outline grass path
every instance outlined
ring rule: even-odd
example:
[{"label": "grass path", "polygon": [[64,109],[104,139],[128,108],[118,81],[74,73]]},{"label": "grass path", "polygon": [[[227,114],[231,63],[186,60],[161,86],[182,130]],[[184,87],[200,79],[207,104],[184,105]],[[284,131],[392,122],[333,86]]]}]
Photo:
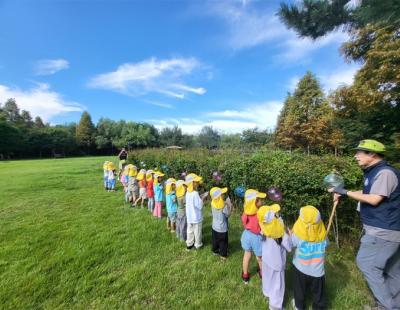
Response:
[{"label": "grass path", "polygon": [[[258,276],[252,277],[249,285],[243,285],[240,279],[242,253],[240,245],[241,226],[239,213],[234,213],[230,221],[230,256],[226,262],[222,262],[211,254],[210,246],[211,234],[211,221],[209,207],[205,207],[205,218],[203,229],[205,247],[199,251],[185,252],[185,246],[166,230],[164,222],[151,217],[145,209],[130,209],[123,202],[122,192],[108,193],[102,189],[102,164],[104,157],[0,162],[0,309],[133,309],[151,308],[166,309],[266,309],[267,303],[261,292],[261,284]],[[360,309],[372,299],[354,262],[355,245],[339,251],[331,247],[327,260],[327,288],[331,309]],[[289,262],[287,276],[287,302],[292,294],[290,279],[291,267]],[[256,264],[253,260],[251,272],[256,274]]]}]

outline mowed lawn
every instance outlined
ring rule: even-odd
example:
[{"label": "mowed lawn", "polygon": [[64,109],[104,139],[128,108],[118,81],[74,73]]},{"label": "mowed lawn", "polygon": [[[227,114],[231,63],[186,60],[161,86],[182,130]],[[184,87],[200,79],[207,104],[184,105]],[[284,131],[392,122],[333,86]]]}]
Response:
[{"label": "mowed lawn", "polygon": [[[177,240],[175,236],[166,230],[165,220],[154,219],[145,209],[131,209],[124,203],[120,183],[116,193],[108,193],[102,189],[102,164],[106,157],[16,161],[0,162],[0,309],[134,309],[150,308],[167,309],[267,309],[267,302],[261,291],[261,282],[256,273],[256,262],[252,261],[252,277],[249,285],[244,285],[240,279],[242,253],[240,245],[241,225],[238,210],[233,214],[230,221],[230,255],[226,263],[212,255],[210,249],[211,229],[210,206],[204,208],[203,240],[206,247],[198,251],[186,252],[185,245]],[[362,277],[355,264],[355,254],[358,244],[338,250],[332,245],[329,250],[326,266],[327,272],[326,279],[328,295],[331,309],[361,309],[372,300]],[[291,272],[292,266],[288,258],[286,307],[291,310],[290,301],[292,297]]]}]

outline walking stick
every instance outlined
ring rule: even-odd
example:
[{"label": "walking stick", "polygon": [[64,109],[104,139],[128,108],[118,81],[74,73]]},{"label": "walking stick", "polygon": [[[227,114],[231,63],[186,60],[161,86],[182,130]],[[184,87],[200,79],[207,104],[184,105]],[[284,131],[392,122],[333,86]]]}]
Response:
[{"label": "walking stick", "polygon": [[339,200],[335,200],[337,201],[334,201],[332,210],[329,220],[327,228],[326,236],[328,236],[333,220],[335,214],[336,208],[339,202]]}]

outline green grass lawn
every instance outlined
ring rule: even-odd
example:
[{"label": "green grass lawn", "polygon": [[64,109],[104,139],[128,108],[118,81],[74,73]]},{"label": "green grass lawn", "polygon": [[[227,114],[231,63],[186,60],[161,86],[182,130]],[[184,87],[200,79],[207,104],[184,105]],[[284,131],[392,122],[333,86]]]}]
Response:
[{"label": "green grass lawn", "polygon": [[[102,187],[102,164],[105,157],[0,162],[0,309],[120,309],[145,308],[267,309],[267,302],[262,293],[260,278],[253,276],[248,286],[244,285],[240,278],[242,253],[240,245],[241,226],[239,211],[233,214],[230,221],[230,256],[226,262],[221,262],[218,257],[211,255],[210,245],[211,235],[211,222],[209,205],[204,208],[205,220],[203,224],[203,239],[205,247],[198,251],[186,252],[185,245],[177,240],[166,228],[165,221],[153,218],[145,209],[131,209],[124,203],[120,185],[116,193],[107,193]],[[372,300],[364,281],[354,262],[357,244],[339,250],[332,245],[327,256],[326,271],[327,290],[331,309],[361,309]],[[288,258],[286,305],[288,309],[292,297],[291,264]],[[252,274],[256,274],[256,263],[254,259],[251,270]]]}]

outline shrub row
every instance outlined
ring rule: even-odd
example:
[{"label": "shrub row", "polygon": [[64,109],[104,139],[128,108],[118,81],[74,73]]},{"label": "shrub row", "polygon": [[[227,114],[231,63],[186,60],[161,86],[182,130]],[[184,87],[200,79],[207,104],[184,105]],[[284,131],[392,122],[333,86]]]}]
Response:
[{"label": "shrub row", "polygon": [[[336,157],[328,155],[322,156],[307,156],[303,154],[263,149],[250,153],[246,153],[235,150],[219,150],[213,151],[202,149],[197,149],[181,151],[162,149],[148,149],[135,151],[130,154],[130,161],[139,167],[143,167],[147,169],[157,169],[163,171],[167,177],[182,178],[182,172],[193,172],[203,177],[205,189],[209,190],[213,186],[228,187],[230,196],[240,208],[243,201],[234,195],[234,189],[241,184],[245,188],[254,188],[264,192],[273,186],[278,187],[284,195],[281,203],[283,216],[288,223],[293,223],[297,217],[299,208],[309,204],[318,207],[325,222],[327,222],[332,205],[332,196],[326,190],[323,184],[323,177],[335,169],[344,177],[346,189],[361,189],[362,173],[352,157]],[[350,233],[356,233],[359,229],[359,218],[356,210],[356,202],[343,199],[338,210],[338,219],[340,231]],[[214,179],[212,173],[216,171],[222,174],[222,180],[218,184]],[[266,203],[273,203],[267,199]]]}]

